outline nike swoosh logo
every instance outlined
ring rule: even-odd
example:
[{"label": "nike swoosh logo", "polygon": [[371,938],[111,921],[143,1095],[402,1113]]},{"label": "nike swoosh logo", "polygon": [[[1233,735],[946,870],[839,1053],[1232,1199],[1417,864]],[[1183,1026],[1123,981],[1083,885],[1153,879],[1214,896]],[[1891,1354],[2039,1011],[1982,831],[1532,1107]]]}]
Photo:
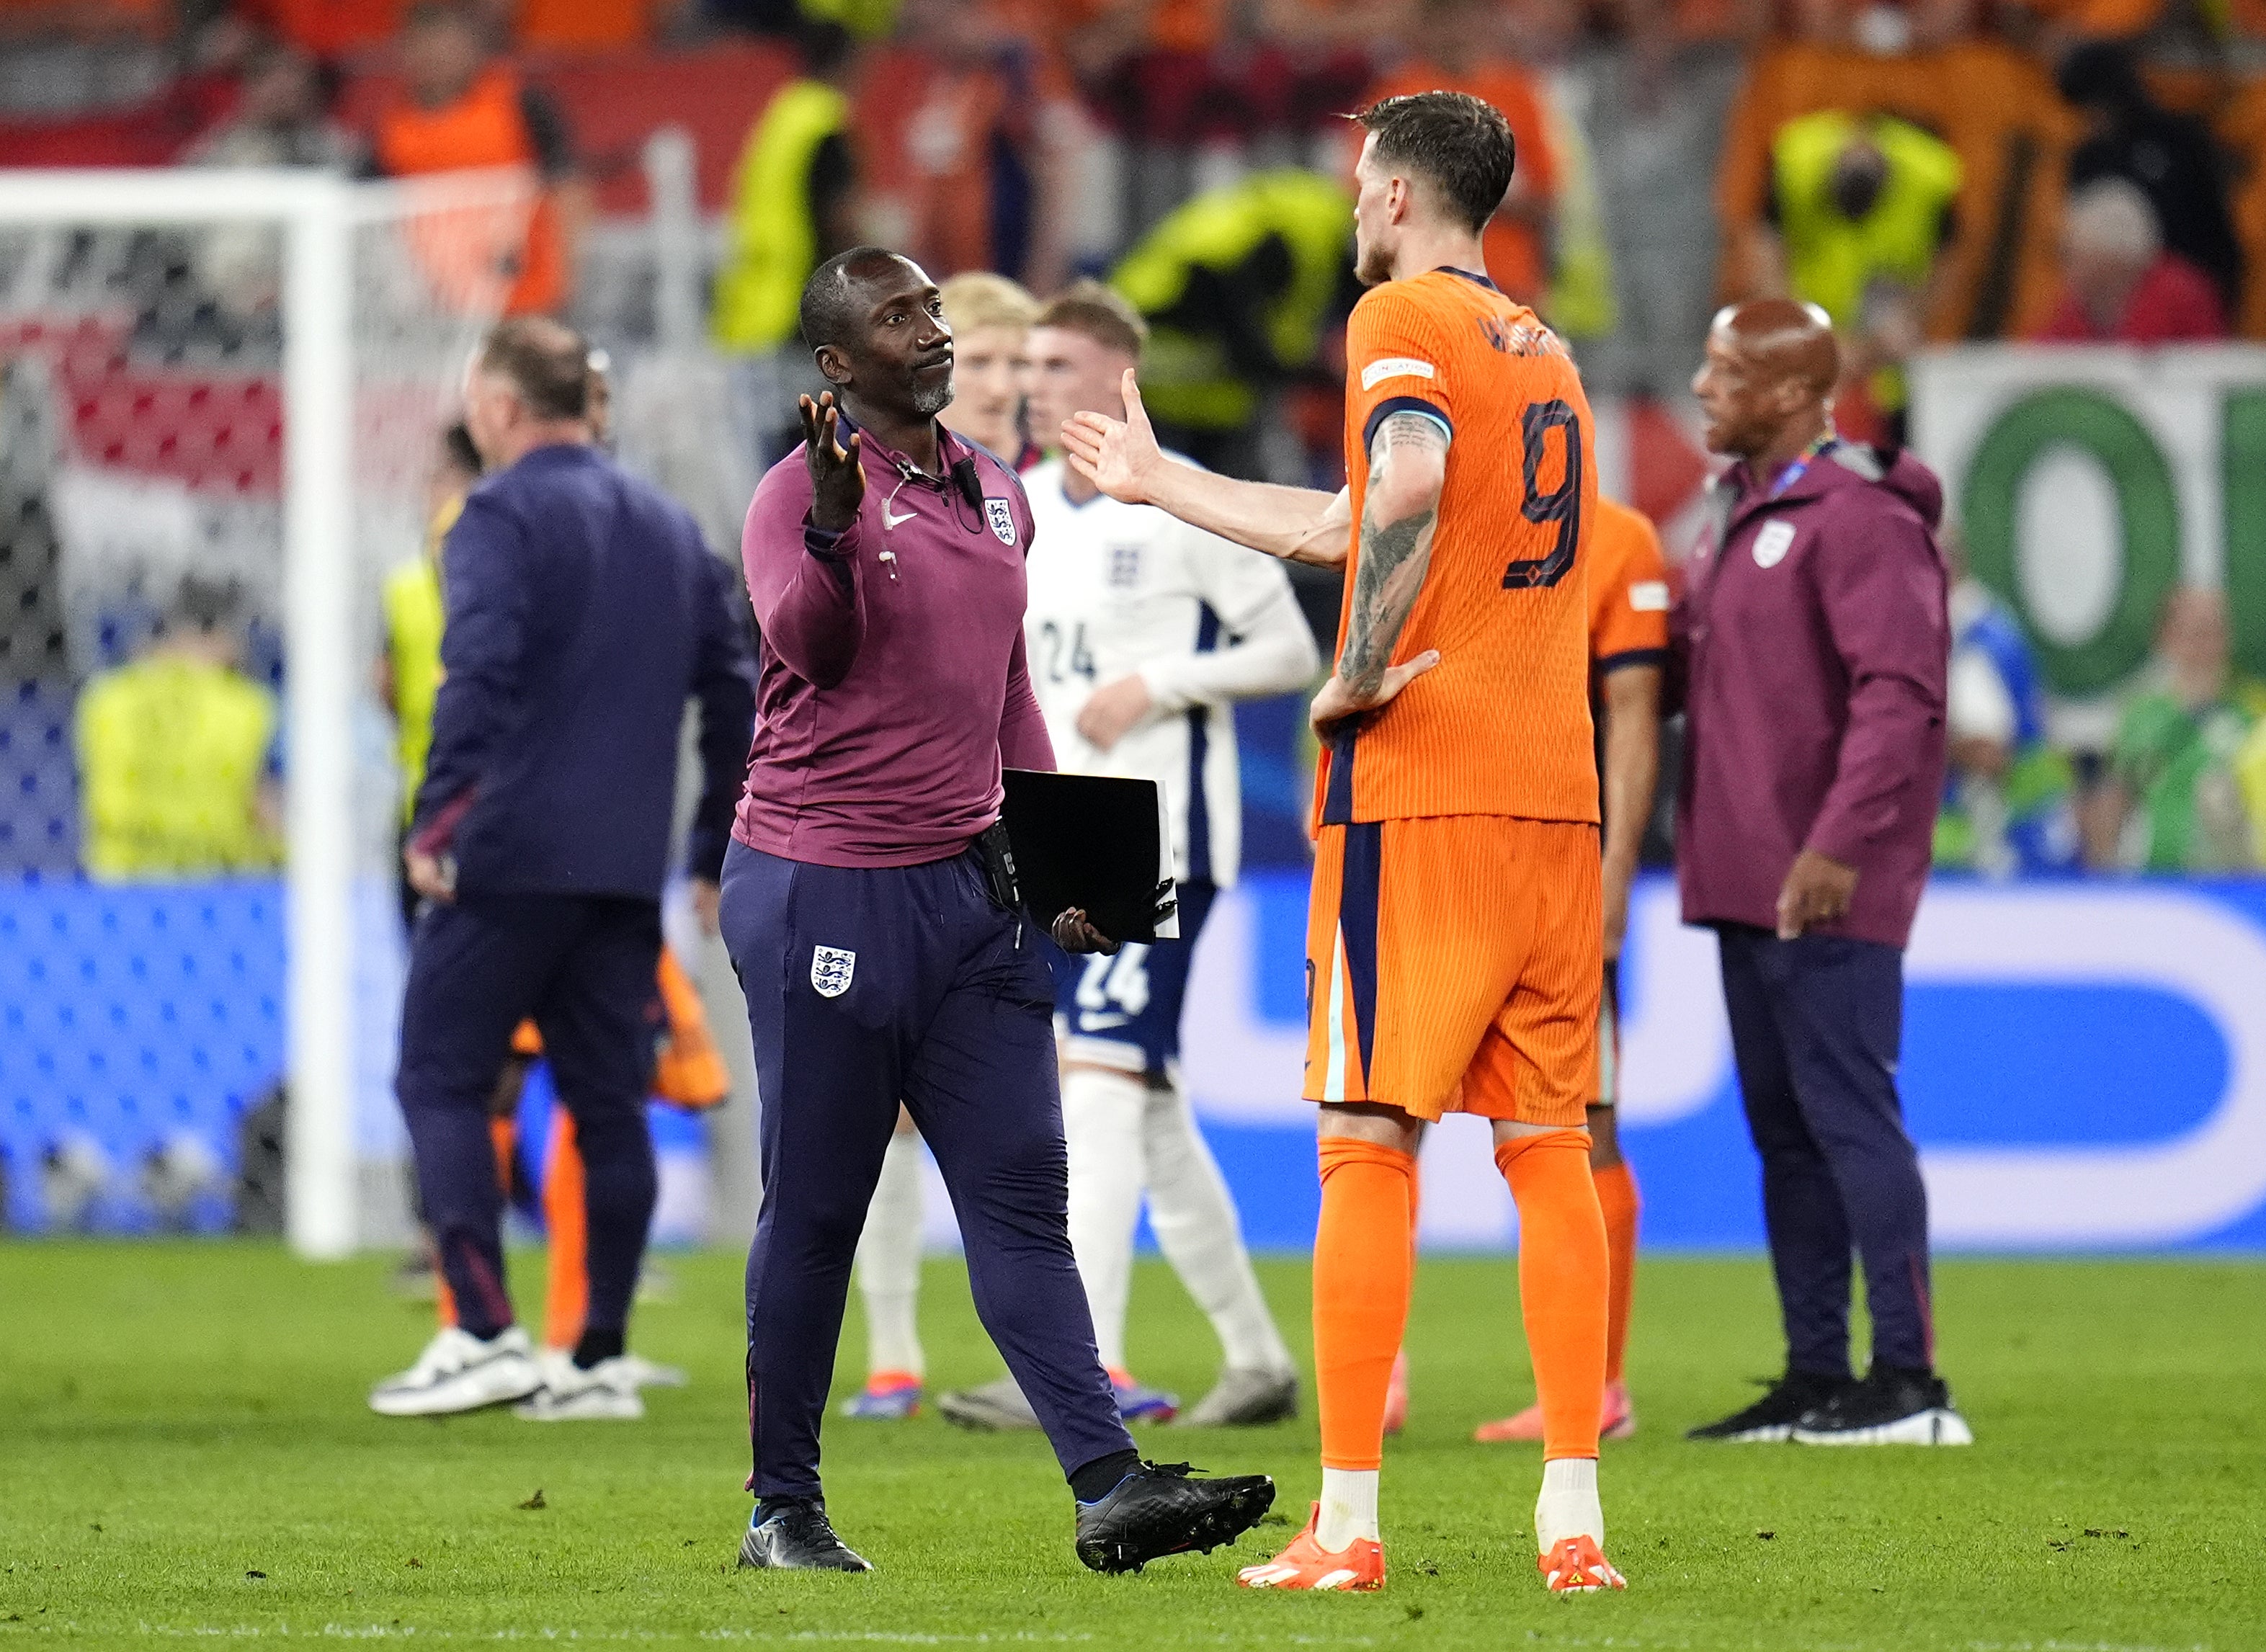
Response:
[{"label": "nike swoosh logo", "polygon": [[885,528],[891,530],[905,522],[913,520],[917,513],[909,510],[902,515],[894,515],[886,502],[883,510]]}]

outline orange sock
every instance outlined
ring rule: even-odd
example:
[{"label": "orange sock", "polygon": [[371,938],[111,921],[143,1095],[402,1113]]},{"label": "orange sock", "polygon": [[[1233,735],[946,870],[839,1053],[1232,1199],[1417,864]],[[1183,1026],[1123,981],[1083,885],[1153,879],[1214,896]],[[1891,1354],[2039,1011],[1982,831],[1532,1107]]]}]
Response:
[{"label": "orange sock", "polygon": [[1633,1297],[1634,1270],[1640,1209],[1639,1193],[1630,1168],[1625,1161],[1593,1172],[1594,1183],[1604,1223],[1610,1259],[1611,1282],[1608,1307],[1606,1380],[1609,1384],[1621,1380]]},{"label": "orange sock", "polygon": [[1544,1459],[1597,1457],[1604,1385],[1610,1265],[1604,1223],[1588,1161],[1590,1140],[1585,1129],[1572,1129],[1512,1138],[1497,1146],[1495,1156],[1517,1202],[1520,1223],[1519,1266],[1522,1310],[1544,1422]]},{"label": "orange sock", "polygon": [[1375,1471],[1381,1466],[1384,1411],[1390,1374],[1405,1328],[1411,1284],[1413,1157],[1398,1149],[1352,1137],[1323,1136],[1319,1142],[1322,1196],[1313,1261],[1313,1315],[1322,1463],[1327,1468]]}]

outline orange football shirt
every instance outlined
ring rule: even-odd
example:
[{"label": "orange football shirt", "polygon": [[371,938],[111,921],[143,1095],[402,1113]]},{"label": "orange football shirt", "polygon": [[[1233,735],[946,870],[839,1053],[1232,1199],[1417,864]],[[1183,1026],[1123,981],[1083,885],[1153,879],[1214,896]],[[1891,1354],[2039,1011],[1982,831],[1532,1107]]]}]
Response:
[{"label": "orange football shirt", "polygon": [[[1435,647],[1442,661],[1381,711],[1339,730],[1325,743],[1317,773],[1317,817],[1320,825],[1460,814],[1595,823],[1600,818],[1589,691],[1588,609],[1583,552],[1597,506],[1593,419],[1569,353],[1536,316],[1476,274],[1444,269],[1374,288],[1355,307],[1347,337],[1347,462],[1355,523],[1363,518],[1372,435],[1385,419],[1402,411],[1434,418],[1451,436],[1429,570],[1392,656],[1399,662]],[[1356,526],[1338,640],[1341,655],[1358,581],[1360,545]]]},{"label": "orange football shirt", "polygon": [[1663,554],[1654,525],[1641,512],[1600,496],[1592,530],[1586,540],[1590,649],[1592,663],[1601,673],[1622,663],[1658,663],[1669,646],[1670,588]]}]

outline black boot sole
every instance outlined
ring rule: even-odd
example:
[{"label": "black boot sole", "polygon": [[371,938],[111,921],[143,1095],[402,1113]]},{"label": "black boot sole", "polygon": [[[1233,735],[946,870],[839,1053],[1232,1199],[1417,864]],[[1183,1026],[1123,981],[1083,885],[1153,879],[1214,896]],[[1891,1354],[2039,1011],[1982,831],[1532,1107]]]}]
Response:
[{"label": "black boot sole", "polygon": [[815,1561],[799,1565],[785,1565],[771,1557],[757,1546],[755,1531],[751,1529],[744,1534],[736,1567],[741,1569],[807,1569],[855,1573],[866,1573],[874,1570],[871,1564],[845,1547],[839,1552],[856,1564],[849,1564],[837,1561]]},{"label": "black boot sole", "polygon": [[1106,1574],[1137,1573],[1151,1561],[1183,1553],[1210,1553],[1220,1546],[1230,1545],[1261,1521],[1273,1505],[1277,1491],[1271,1479],[1261,1479],[1259,1484],[1231,1490],[1187,1524],[1159,1519],[1153,1529],[1138,1529],[1102,1539],[1080,1539],[1076,1546],[1079,1560],[1091,1569]]}]

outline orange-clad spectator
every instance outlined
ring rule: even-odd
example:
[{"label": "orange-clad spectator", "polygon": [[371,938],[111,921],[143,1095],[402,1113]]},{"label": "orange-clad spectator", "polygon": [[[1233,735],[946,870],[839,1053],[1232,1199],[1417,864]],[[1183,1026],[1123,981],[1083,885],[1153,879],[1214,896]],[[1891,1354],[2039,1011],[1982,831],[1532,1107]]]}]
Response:
[{"label": "orange-clad spectator", "polygon": [[2022,8],[2038,17],[2063,37],[2092,40],[2123,40],[2138,36],[2153,26],[2165,10],[2164,0],[2020,0]]},{"label": "orange-clad spectator", "polygon": [[274,35],[295,43],[317,57],[326,61],[376,51],[398,35],[407,6],[406,0],[245,0],[241,9],[249,19]]},{"label": "orange-clad spectator", "polygon": [[2120,178],[2103,178],[2075,192],[2069,201],[2064,228],[2065,289],[2060,304],[2045,327],[2034,335],[2038,341],[2058,343],[2109,342],[2148,345],[2223,339],[2227,335],[2226,317],[2211,278],[2190,261],[2164,249],[2156,217],[2145,194],[2136,185]]},{"label": "orange-clad spectator", "polygon": [[163,38],[172,22],[172,6],[162,0],[0,0],[0,40],[63,38],[90,40],[124,37],[152,40]]},{"label": "orange-clad spectator", "polygon": [[1535,304],[1547,289],[1550,272],[1549,241],[1553,206],[1558,188],[1544,88],[1505,50],[1499,22],[1502,9],[1488,0],[1420,0],[1414,33],[1414,53],[1369,88],[1364,102],[1437,89],[1474,95],[1500,109],[1511,125],[1517,161],[1510,190],[1483,237],[1490,279],[1519,303]]},{"label": "orange-clad spectator", "polygon": [[406,17],[398,49],[403,89],[378,118],[371,143],[374,168],[384,175],[405,176],[471,168],[524,167],[539,180],[540,191],[523,234],[493,253],[511,283],[505,303],[508,314],[556,313],[571,296],[574,236],[589,210],[564,119],[549,96],[524,83],[510,63],[493,55],[480,18],[471,7],[444,0],[418,0]]},{"label": "orange-clad spectator", "polygon": [[632,49],[649,44],[691,0],[518,0],[513,20],[513,35],[520,48],[536,52],[588,53]]}]

